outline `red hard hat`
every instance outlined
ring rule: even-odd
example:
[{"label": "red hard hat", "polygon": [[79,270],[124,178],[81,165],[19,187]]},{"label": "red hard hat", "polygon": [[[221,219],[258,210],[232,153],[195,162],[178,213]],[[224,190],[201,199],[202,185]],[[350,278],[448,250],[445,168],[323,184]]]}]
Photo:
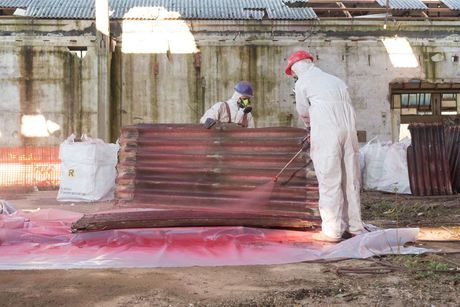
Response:
[{"label": "red hard hat", "polygon": [[288,64],[286,70],[285,68],[285,72],[288,76],[292,76],[292,72],[291,68],[293,64],[301,60],[308,59],[309,59],[312,61],[314,61],[314,59],[312,55],[305,51],[297,51],[293,53],[292,53],[288,59]]}]

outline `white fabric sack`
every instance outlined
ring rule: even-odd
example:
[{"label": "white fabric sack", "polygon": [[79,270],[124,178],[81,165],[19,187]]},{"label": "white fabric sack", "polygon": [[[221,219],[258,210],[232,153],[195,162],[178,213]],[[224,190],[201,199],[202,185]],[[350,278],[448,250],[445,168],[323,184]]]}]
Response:
[{"label": "white fabric sack", "polygon": [[60,146],[61,173],[60,184],[57,200],[62,201],[97,201],[113,199],[114,195],[116,173],[117,155],[119,148],[119,144],[106,144],[102,140],[85,138],[82,142],[74,142],[74,134],[63,143]]},{"label": "white fabric sack", "polygon": [[362,175],[362,182],[364,190],[373,190],[377,188],[380,184],[380,180],[383,173],[383,165],[387,151],[388,145],[387,143],[382,143],[374,138],[359,150],[364,156],[364,167]]},{"label": "white fabric sack", "polygon": [[401,143],[395,143],[389,146],[387,151],[383,162],[382,175],[376,189],[380,191],[384,191],[388,192],[404,194],[411,194],[407,161],[407,144]]}]

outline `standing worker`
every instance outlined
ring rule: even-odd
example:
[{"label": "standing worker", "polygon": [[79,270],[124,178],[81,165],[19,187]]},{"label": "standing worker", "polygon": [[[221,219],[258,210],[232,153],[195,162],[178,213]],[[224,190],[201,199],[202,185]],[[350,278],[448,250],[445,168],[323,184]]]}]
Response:
[{"label": "standing worker", "polygon": [[355,121],[355,114],[346,85],[342,80],[321,70],[314,65],[313,58],[307,51],[297,51],[290,55],[285,73],[297,79],[295,86],[295,96],[297,112],[307,128],[311,129],[310,139],[311,143],[311,149],[310,154],[312,159],[319,185],[319,209],[322,221],[322,232],[313,235],[313,240],[329,242],[339,242],[345,234],[357,235],[365,232],[364,226],[361,219],[360,198],[360,180],[359,151]]},{"label": "standing worker", "polygon": [[200,123],[204,124],[204,127],[210,129],[216,122],[235,123],[243,127],[254,128],[254,121],[251,112],[252,112],[251,99],[253,96],[253,89],[251,83],[247,81],[239,81],[234,88],[235,91],[232,97],[228,100],[224,102],[217,102],[212,107],[207,110],[200,120]]}]

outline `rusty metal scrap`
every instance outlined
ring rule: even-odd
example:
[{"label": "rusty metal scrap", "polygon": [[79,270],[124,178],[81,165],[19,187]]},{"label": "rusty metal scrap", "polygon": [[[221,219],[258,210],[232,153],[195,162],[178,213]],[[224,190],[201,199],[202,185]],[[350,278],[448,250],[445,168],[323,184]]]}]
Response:
[{"label": "rusty metal scrap", "polygon": [[72,225],[72,232],[82,231],[101,230],[128,228],[150,228],[196,226],[239,226],[269,228],[303,229],[310,228],[318,223],[309,221],[308,217],[304,218],[290,214],[274,213],[246,212],[215,210],[201,210],[195,209],[191,210],[171,209],[160,210],[152,209],[145,210],[137,210],[116,212],[89,214],[85,216]]},{"label": "rusty metal scrap", "polygon": [[460,125],[455,125],[457,126],[452,126],[446,127],[445,131],[446,143],[446,149],[449,159],[449,163],[450,177],[451,179],[453,192],[460,193]]},{"label": "rusty metal scrap", "polygon": [[[146,125],[125,126],[121,132],[116,195],[119,207],[130,208],[131,212],[102,217],[98,214],[84,217],[84,226],[75,226],[77,230],[127,227],[208,226],[224,225],[287,228],[303,228],[320,224],[318,209],[318,185],[314,174],[307,179],[306,172],[306,153],[300,154],[274,183],[273,178],[301,147],[300,142],[305,135],[305,129],[287,127],[246,129],[230,124],[219,124],[210,129],[204,129],[202,125],[186,124],[166,124]],[[140,208],[154,209],[143,217],[134,211]],[[128,223],[127,217],[134,217]]]},{"label": "rusty metal scrap", "polygon": [[410,184],[413,195],[427,196],[432,195],[448,195],[453,194],[451,180],[449,164],[449,159],[444,132],[444,126],[440,123],[415,123],[409,125],[412,140],[411,144],[408,148],[407,154]]}]

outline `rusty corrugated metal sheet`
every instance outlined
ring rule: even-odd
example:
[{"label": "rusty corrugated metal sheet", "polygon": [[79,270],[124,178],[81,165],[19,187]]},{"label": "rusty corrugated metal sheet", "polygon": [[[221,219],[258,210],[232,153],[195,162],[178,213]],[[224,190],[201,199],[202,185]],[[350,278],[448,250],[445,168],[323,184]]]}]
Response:
[{"label": "rusty corrugated metal sheet", "polygon": [[449,159],[449,163],[450,177],[451,179],[453,192],[460,193],[460,125],[452,126],[446,127],[445,133],[446,139],[447,152]]},{"label": "rusty corrugated metal sheet", "polygon": [[449,195],[453,193],[452,189],[446,145],[444,135],[444,128],[441,123],[425,124],[423,123],[409,124],[412,141],[408,149],[408,162],[409,176],[412,194],[421,196],[438,195]]},{"label": "rusty corrugated metal sheet", "polygon": [[268,194],[264,190],[274,177],[297,152],[300,148],[299,141],[305,136],[305,130],[297,128],[263,128],[247,129],[227,124],[222,124],[214,129],[204,129],[201,125],[185,124],[160,124],[156,125],[138,125],[123,127],[120,139],[121,148],[119,158],[116,196],[121,207],[127,207],[203,209],[217,209],[228,210],[233,208],[244,213],[246,208],[259,214],[269,214],[278,213],[286,217],[299,218],[312,221],[317,225],[320,221],[317,209],[318,203],[318,185],[315,177],[306,179],[306,154],[302,153],[285,171]]}]

